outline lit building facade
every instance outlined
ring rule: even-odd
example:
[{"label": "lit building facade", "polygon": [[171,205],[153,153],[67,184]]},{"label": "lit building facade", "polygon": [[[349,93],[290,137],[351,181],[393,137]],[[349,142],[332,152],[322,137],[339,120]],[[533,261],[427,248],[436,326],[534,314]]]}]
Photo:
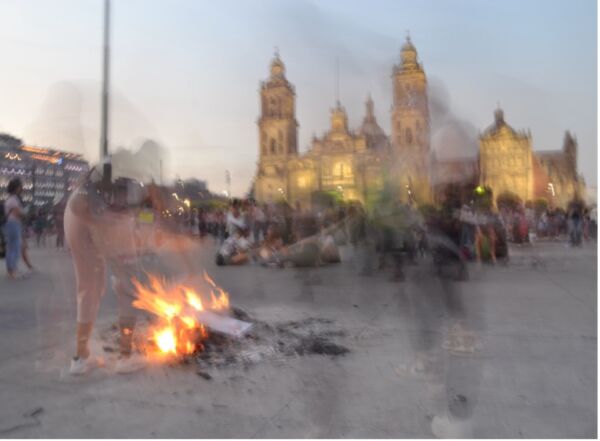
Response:
[{"label": "lit building facade", "polygon": [[577,173],[577,141],[568,131],[561,151],[533,152],[531,132],[515,131],[505,120],[502,109],[495,110],[495,121],[479,136],[479,153],[477,157],[437,160],[431,146],[427,77],[409,36],[401,50],[400,62],[392,70],[393,92],[391,114],[391,136],[387,136],[377,123],[372,99],[368,97],[362,125],[356,130],[349,128],[346,110],[339,101],[331,110],[329,130],[321,137],[313,136],[308,150],[300,155],[298,148],[298,125],[295,113],[295,87],[286,79],[285,66],[277,52],[271,63],[270,76],[260,86],[261,114],[258,120],[259,136],[259,157],[253,190],[254,196],[259,202],[273,202],[283,199],[293,204],[297,202],[306,207],[310,206],[314,194],[321,192],[332,193],[345,200],[356,200],[368,206],[384,193],[401,202],[421,204],[439,202],[445,187],[450,184],[466,188],[478,185],[490,186],[496,196],[509,192],[517,195],[524,202],[543,197],[555,205],[564,207],[575,195],[584,193],[583,180]]},{"label": "lit building facade", "polygon": [[31,204],[36,207],[40,207],[57,203],[63,197],[74,188],[74,186],[81,176],[89,170],[89,165],[81,155],[45,148],[29,146],[9,146],[0,144],[0,200],[5,200],[7,196],[7,184],[14,177],[18,177],[22,180],[24,189],[22,197],[25,204]]},{"label": "lit building facade", "polygon": [[518,195],[522,201],[533,200],[534,194],[533,159],[531,134],[527,132],[517,132],[505,122],[502,109],[496,109],[494,124],[484,131],[480,138],[479,156],[480,184],[492,188],[496,196],[507,192],[511,192]]},{"label": "lit building facade", "polygon": [[562,150],[534,151],[532,147],[532,137],[530,132],[516,131],[504,121],[504,112],[500,109],[496,109],[494,124],[487,128],[479,138],[479,183],[491,187],[496,197],[506,192],[515,194],[524,202],[540,198],[547,199],[551,205],[564,208],[575,196],[582,197],[585,191],[583,178],[577,174],[577,141],[567,130]]},{"label": "lit building facade", "polygon": [[254,183],[254,197],[261,202],[272,202],[282,199],[308,207],[315,192],[332,193],[345,200],[356,200],[366,204],[377,197],[384,188],[384,180],[388,178],[399,199],[406,201],[412,199],[422,203],[431,201],[429,181],[429,116],[427,104],[427,83],[422,66],[418,63],[416,51],[409,38],[402,49],[400,66],[394,66],[394,104],[392,112],[393,132],[392,142],[375,119],[373,99],[369,96],[366,102],[363,124],[356,131],[349,128],[347,112],[339,101],[331,110],[329,130],[320,137],[314,136],[308,151],[302,154],[298,153],[298,125],[295,114],[295,90],[285,75],[285,66],[277,53],[272,61],[269,80],[261,83],[261,115],[258,121],[259,131],[259,158],[256,177]]}]

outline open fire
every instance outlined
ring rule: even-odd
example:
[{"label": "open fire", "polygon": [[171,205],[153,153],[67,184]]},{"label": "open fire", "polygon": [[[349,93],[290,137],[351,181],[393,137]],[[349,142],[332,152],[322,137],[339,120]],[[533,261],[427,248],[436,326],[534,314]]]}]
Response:
[{"label": "open fire", "polygon": [[228,294],[221,288],[204,272],[203,279],[207,286],[206,292],[201,293],[186,284],[169,284],[166,280],[153,275],[148,275],[148,284],[144,285],[136,279],[132,281],[136,290],[137,298],[133,303],[136,308],[148,311],[156,316],[159,320],[149,330],[148,338],[154,343],[154,351],[146,349],[147,356],[177,356],[188,355],[202,349],[202,343],[208,336],[208,331],[205,321],[200,319],[205,316],[208,322],[216,317],[212,312],[227,312],[230,306]]}]

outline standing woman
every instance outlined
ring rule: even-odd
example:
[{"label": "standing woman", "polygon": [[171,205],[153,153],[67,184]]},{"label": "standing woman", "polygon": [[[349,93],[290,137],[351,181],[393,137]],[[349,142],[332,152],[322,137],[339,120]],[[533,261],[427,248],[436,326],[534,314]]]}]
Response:
[{"label": "standing woman", "polygon": [[18,262],[22,249],[22,225],[21,221],[23,213],[23,207],[19,196],[22,190],[22,184],[20,178],[14,178],[9,181],[7,190],[9,195],[7,199],[4,203],[4,210],[6,218],[6,223],[4,227],[4,232],[6,240],[6,265],[9,278],[14,279],[18,278],[17,270]]}]

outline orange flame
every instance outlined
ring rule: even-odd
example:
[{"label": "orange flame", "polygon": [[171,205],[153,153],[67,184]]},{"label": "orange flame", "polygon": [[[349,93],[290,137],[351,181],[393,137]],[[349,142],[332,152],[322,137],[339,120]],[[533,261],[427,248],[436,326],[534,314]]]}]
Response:
[{"label": "orange flame", "polygon": [[211,310],[229,310],[229,295],[222,289],[204,272],[204,279],[211,287],[204,296],[191,287],[183,285],[169,285],[166,280],[150,274],[148,276],[148,284],[144,285],[134,278],[132,281],[138,298],[133,302],[133,306],[150,312],[159,318],[158,324],[150,330],[150,338],[154,343],[157,349],[156,353],[161,356],[176,355],[189,355],[201,347],[200,342],[208,337],[207,329],[202,325],[194,314],[194,311],[204,311],[208,304]]},{"label": "orange flame", "polygon": [[156,343],[158,347],[161,352],[166,354],[171,353],[175,354],[177,347],[177,342],[174,330],[170,325],[160,330],[154,332],[154,338]]}]

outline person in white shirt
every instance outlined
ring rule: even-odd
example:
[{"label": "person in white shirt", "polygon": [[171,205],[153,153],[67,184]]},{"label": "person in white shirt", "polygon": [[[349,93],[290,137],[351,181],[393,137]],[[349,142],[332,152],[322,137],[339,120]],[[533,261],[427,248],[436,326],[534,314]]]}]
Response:
[{"label": "person in white shirt", "polygon": [[22,191],[22,184],[20,178],[12,178],[9,183],[7,190],[9,194],[8,198],[4,203],[4,213],[6,217],[6,222],[4,226],[4,231],[6,243],[6,265],[8,277],[14,279],[19,277],[17,272],[19,256],[21,255],[22,243],[22,226],[21,219],[23,215],[23,208],[19,196]]},{"label": "person in white shirt", "polygon": [[232,202],[231,207],[227,214],[226,221],[226,232],[228,233],[228,237],[232,236],[237,232],[246,228],[246,224],[240,210],[240,203],[237,199]]},{"label": "person in white shirt", "polygon": [[250,244],[246,237],[248,231],[244,229],[240,229],[227,238],[221,246],[216,257],[216,264],[220,266],[225,265],[241,265],[247,263],[249,260],[249,254]]}]

